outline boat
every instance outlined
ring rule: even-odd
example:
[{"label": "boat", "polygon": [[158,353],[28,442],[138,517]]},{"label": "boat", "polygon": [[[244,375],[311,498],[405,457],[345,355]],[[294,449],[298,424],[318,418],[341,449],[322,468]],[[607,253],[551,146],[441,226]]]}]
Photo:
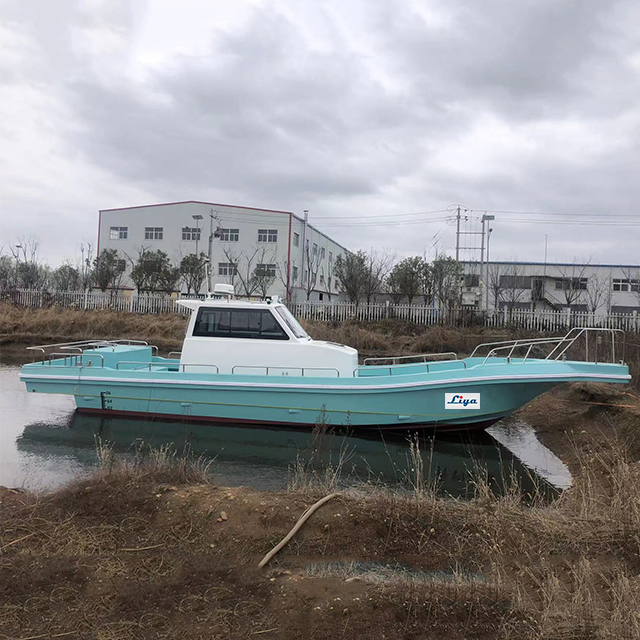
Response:
[{"label": "boat", "polygon": [[[136,340],[93,340],[28,347],[39,359],[22,367],[21,378],[29,392],[73,395],[79,412],[236,424],[268,424],[295,428],[319,425],[343,426],[353,429],[400,429],[431,428],[443,431],[483,429],[516,411],[528,402],[561,383],[582,381],[627,384],[631,378],[623,360],[616,361],[620,331],[600,328],[573,328],[563,337],[513,340],[480,344],[469,357],[460,358],[453,352],[367,359],[359,363],[358,352],[349,346],[312,339],[278,297],[257,301],[234,298],[232,285],[218,285],[207,299],[183,299],[177,302],[191,314],[181,352],[160,356],[155,346]],[[576,350],[584,344],[584,360],[568,359]]]}]

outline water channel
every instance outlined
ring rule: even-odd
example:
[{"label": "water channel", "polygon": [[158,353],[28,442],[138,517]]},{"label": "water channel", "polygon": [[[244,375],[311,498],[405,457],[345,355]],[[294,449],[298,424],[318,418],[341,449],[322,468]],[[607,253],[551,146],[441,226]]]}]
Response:
[{"label": "water channel", "polygon": [[[381,433],[365,437],[337,434],[323,436],[321,444],[311,432],[257,427],[217,426],[77,414],[73,397],[44,394],[28,394],[19,379],[19,366],[0,366],[0,485],[38,490],[54,488],[92,469],[96,463],[96,437],[111,443],[122,456],[132,455],[134,442],[143,441],[153,446],[173,443],[179,452],[188,444],[191,453],[211,458],[214,482],[229,486],[247,485],[258,489],[277,490],[285,487],[296,460],[321,459],[321,464],[336,466],[342,454],[345,482],[365,480],[400,485],[413,475],[408,435],[390,436]],[[467,495],[470,489],[470,473],[480,467],[485,470],[493,487],[500,492],[505,478],[514,479],[527,491],[539,483],[552,491],[565,488],[572,483],[568,470],[553,453],[541,445],[530,427],[513,420],[500,423],[473,438],[420,436],[419,446],[425,474],[437,479],[440,491],[458,496]]]}]

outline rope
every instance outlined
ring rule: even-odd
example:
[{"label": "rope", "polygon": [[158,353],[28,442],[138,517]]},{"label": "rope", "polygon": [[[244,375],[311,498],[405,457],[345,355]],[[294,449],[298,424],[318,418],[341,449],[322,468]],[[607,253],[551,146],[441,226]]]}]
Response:
[{"label": "rope", "polygon": [[258,567],[263,568],[294,536],[297,532],[304,524],[309,517],[320,507],[332,499],[341,495],[340,491],[328,495],[307,508],[291,530],[284,539],[270,551],[265,556],[259,564]]}]

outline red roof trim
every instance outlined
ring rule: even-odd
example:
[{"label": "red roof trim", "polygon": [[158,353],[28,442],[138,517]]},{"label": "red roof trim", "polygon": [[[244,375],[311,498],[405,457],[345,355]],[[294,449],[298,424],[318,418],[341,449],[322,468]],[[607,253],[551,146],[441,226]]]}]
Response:
[{"label": "red roof trim", "polygon": [[195,201],[191,200],[189,201],[185,201],[161,203],[157,203],[145,205],[132,206],[119,208],[103,209],[99,210],[99,212],[103,212],[127,210],[154,207],[187,204],[198,204],[236,208],[258,211],[273,212],[291,215],[292,212],[287,211],[250,207],[220,203],[216,203],[201,201]]}]

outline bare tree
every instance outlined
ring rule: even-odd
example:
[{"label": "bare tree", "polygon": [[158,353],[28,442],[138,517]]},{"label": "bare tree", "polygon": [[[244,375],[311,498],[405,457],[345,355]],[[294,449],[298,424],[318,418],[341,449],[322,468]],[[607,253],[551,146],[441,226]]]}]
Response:
[{"label": "bare tree", "polygon": [[256,289],[261,295],[263,299],[267,297],[269,290],[276,279],[277,271],[277,264],[270,261],[275,259],[272,252],[267,253],[266,249],[262,248],[255,268],[252,274],[256,284]]},{"label": "bare tree", "polygon": [[80,251],[80,258],[77,262],[77,269],[80,275],[80,285],[83,291],[90,290],[93,284],[93,264],[94,260],[93,249],[93,244],[90,242],[81,242],[79,247]]},{"label": "bare tree", "polygon": [[453,258],[444,256],[437,256],[431,264],[431,270],[434,294],[441,308],[449,308],[460,302],[461,294],[461,289],[464,272],[462,264]]},{"label": "bare tree", "polygon": [[292,293],[299,276],[297,272],[297,266],[294,259],[290,264],[288,259],[285,258],[281,260],[276,260],[276,267],[277,277],[284,289],[285,294],[284,297],[286,302],[290,302],[292,297]]},{"label": "bare tree", "polygon": [[9,249],[15,262],[16,278],[18,286],[26,289],[33,289],[37,290],[44,289],[46,286],[50,270],[46,266],[42,264],[38,254],[40,246],[39,239],[32,237],[20,237],[17,242],[9,246]]},{"label": "bare tree", "polygon": [[258,289],[259,283],[256,279],[255,274],[255,262],[259,252],[259,248],[255,248],[253,252],[249,255],[242,252],[236,257],[231,250],[223,246],[223,251],[229,263],[235,265],[235,273],[243,290],[244,295],[249,299]]},{"label": "bare tree", "polygon": [[560,280],[566,304],[569,309],[575,304],[581,301],[587,288],[587,279],[585,276],[588,264],[582,265],[573,264],[568,267],[558,268],[562,277]]},{"label": "bare tree", "polygon": [[527,286],[526,277],[522,266],[518,264],[511,264],[506,267],[503,274],[500,277],[500,285],[502,288],[500,299],[508,309],[509,315],[509,320],[511,320],[513,315],[513,311],[519,303],[523,302],[526,298],[527,290],[531,288]]},{"label": "bare tree", "polygon": [[311,250],[308,242],[305,251],[304,272],[302,276],[301,284],[306,294],[306,299],[309,300],[312,292],[315,290],[321,261],[321,254],[316,243]]},{"label": "bare tree", "polygon": [[500,301],[502,300],[504,287],[501,278],[502,274],[502,265],[496,263],[487,266],[487,288],[488,290],[487,295],[489,295],[494,309],[498,309]]},{"label": "bare tree", "polygon": [[623,270],[624,277],[628,280],[629,284],[630,292],[635,293],[635,297],[637,298],[638,304],[640,307],[640,267],[631,267]]},{"label": "bare tree", "polygon": [[366,272],[364,282],[364,296],[368,304],[384,291],[385,281],[393,266],[394,256],[385,249],[380,252],[371,249],[367,255],[366,266]]},{"label": "bare tree", "polygon": [[588,279],[586,289],[584,292],[588,310],[592,313],[596,313],[602,306],[607,306],[607,312],[608,310],[607,300],[610,296],[609,293],[611,290],[611,282],[609,278],[605,277],[600,277],[596,274],[594,274]]}]

